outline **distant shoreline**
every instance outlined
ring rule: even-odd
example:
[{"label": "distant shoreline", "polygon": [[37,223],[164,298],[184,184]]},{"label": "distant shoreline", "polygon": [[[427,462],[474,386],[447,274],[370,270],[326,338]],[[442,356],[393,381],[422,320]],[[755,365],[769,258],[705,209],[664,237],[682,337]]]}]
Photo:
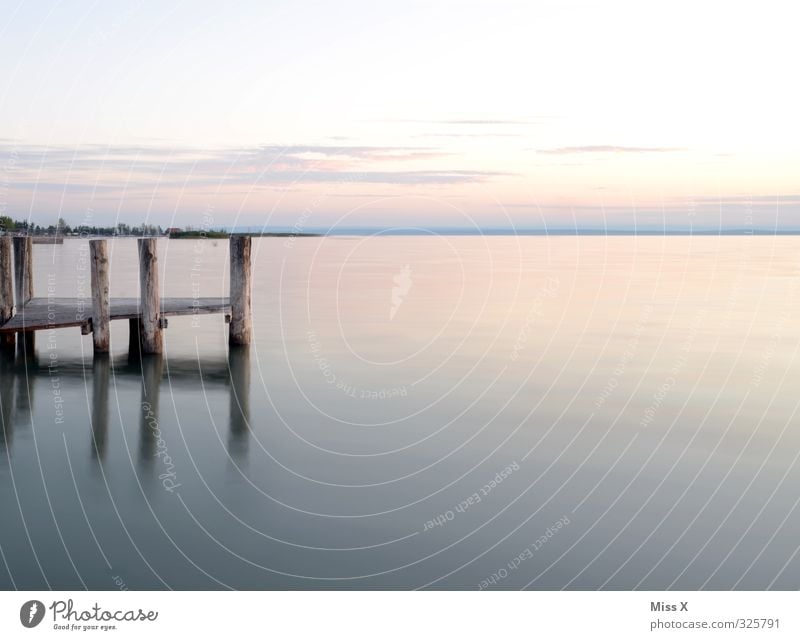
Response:
[{"label": "distant shoreline", "polygon": [[257,232],[242,234],[237,234],[236,232],[218,231],[211,231],[207,232],[201,231],[181,231],[179,232],[173,232],[165,235],[170,239],[226,239],[233,235],[248,235],[252,237],[318,237],[325,234],[320,233],[303,233],[281,232]]},{"label": "distant shoreline", "polygon": [[800,230],[737,229],[721,230],[594,230],[588,229],[576,230],[564,229],[542,230],[523,229],[519,230],[499,230],[431,229],[427,230],[411,229],[407,230],[399,229],[384,230],[380,229],[340,229],[332,231],[306,232],[301,233],[285,232],[245,232],[241,231],[225,232],[220,231],[212,232],[190,231],[162,235],[118,234],[41,235],[31,235],[34,244],[61,244],[64,240],[92,238],[126,238],[161,237],[175,240],[188,239],[227,239],[234,235],[246,235],[254,237],[294,238],[313,237],[366,237],[370,236],[413,237],[439,236],[478,237],[490,236],[495,237],[508,237],[521,236],[544,237],[548,236],[561,237],[571,236],[604,237],[684,237],[699,236],[703,237],[724,236],[740,237],[745,236],[773,237],[778,236],[800,236]]},{"label": "distant shoreline", "polygon": [[723,230],[574,230],[567,229],[537,230],[526,229],[514,230],[465,230],[453,229],[407,230],[347,230],[343,229],[331,232],[316,234],[326,236],[366,236],[370,235],[383,236],[537,236],[749,236],[800,236],[800,230],[737,229]]}]

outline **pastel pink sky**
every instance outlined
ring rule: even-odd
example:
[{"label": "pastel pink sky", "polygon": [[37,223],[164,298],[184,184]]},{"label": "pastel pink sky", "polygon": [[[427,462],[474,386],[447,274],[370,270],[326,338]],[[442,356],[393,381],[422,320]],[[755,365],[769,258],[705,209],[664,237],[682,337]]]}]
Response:
[{"label": "pastel pink sky", "polygon": [[215,2],[60,3],[41,0],[20,4],[0,17],[0,211],[46,224],[61,216],[73,223],[111,224],[116,220],[182,226],[211,220],[214,226],[399,227],[630,227],[743,226],[800,228],[800,96],[794,67],[800,58],[790,2],[761,5],[715,2],[421,2],[382,6],[367,2],[242,2],[231,6]]}]

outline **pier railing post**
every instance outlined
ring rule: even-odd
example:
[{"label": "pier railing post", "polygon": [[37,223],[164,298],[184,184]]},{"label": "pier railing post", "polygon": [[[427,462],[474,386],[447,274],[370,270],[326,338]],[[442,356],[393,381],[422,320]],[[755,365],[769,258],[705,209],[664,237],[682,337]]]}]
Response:
[{"label": "pier railing post", "polygon": [[229,345],[234,346],[248,345],[251,341],[252,329],[252,302],[251,255],[252,237],[243,235],[232,235],[230,239],[230,289],[231,319],[229,327]]},{"label": "pier railing post", "polygon": [[163,340],[160,319],[160,298],[157,256],[157,238],[142,238],[138,240],[139,254],[140,298],[139,309],[140,317],[139,321],[141,350],[143,354],[161,354],[163,349]]},{"label": "pier railing post", "polygon": [[92,326],[94,353],[100,354],[109,352],[110,344],[110,309],[109,286],[109,269],[107,247],[107,239],[90,240],[92,307]]},{"label": "pier railing post", "polygon": [[[12,257],[12,244],[10,236],[2,236],[0,239],[0,326],[10,320],[13,314],[14,299],[13,286]],[[15,345],[15,337],[14,333],[4,333],[0,335],[0,348],[7,348]]]}]

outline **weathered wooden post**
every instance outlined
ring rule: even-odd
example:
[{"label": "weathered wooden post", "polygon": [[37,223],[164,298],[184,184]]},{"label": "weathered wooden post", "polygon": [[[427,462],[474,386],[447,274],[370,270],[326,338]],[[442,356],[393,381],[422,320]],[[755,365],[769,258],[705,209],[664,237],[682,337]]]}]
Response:
[{"label": "weathered wooden post", "polygon": [[[23,313],[23,306],[33,298],[32,238],[27,236],[13,238],[14,251],[15,281],[16,314]],[[35,350],[35,331],[30,331],[19,332],[21,338],[16,349],[21,350],[21,354],[25,359],[33,357]]]},{"label": "weathered wooden post", "polygon": [[[8,321],[13,315],[14,298],[13,285],[12,258],[12,244],[10,236],[2,236],[0,239],[0,326]],[[4,333],[0,335],[0,348],[6,348],[13,347],[15,343],[15,333]]]},{"label": "weathered wooden post", "polygon": [[161,354],[163,349],[163,339],[160,318],[160,298],[157,256],[157,238],[142,238],[138,240],[139,254],[140,288],[140,297],[139,310],[140,314],[139,327],[141,350],[142,354]]},{"label": "weathered wooden post", "polygon": [[250,345],[252,329],[252,306],[251,255],[252,237],[243,235],[233,235],[230,239],[230,289],[231,319],[229,327],[229,346],[235,346]]},{"label": "weathered wooden post", "polygon": [[29,235],[22,237],[14,237],[13,242],[14,246],[15,286],[17,313],[21,312],[22,308],[33,296],[32,263],[32,239]]},{"label": "weathered wooden post", "polygon": [[107,239],[90,240],[91,280],[92,302],[92,326],[94,353],[99,354],[109,353],[110,344],[110,309],[109,286],[109,268],[107,248]]}]

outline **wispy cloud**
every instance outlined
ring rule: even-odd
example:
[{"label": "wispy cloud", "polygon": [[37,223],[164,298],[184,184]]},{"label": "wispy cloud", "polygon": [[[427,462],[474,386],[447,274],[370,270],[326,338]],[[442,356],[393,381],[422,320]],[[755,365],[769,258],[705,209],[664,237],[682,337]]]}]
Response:
[{"label": "wispy cloud", "polygon": [[448,133],[442,132],[435,132],[437,133],[417,134],[413,137],[418,138],[468,138],[472,139],[479,138],[517,138],[522,137],[522,134],[512,133],[490,132],[452,132]]},{"label": "wispy cloud", "polygon": [[[785,205],[787,204],[796,205],[800,204],[800,194],[783,194],[761,195],[728,195],[722,194],[715,196],[696,196],[691,199],[699,202],[715,204],[729,204],[746,205],[750,204],[767,205]],[[679,200],[685,202],[687,198],[683,198]]]},{"label": "wispy cloud", "polygon": [[146,146],[119,146],[85,145],[77,147],[52,147],[8,142],[0,142],[0,157],[14,157],[13,171],[8,180],[10,189],[27,190],[101,191],[176,186],[183,188],[228,185],[257,185],[338,182],[397,185],[459,184],[485,181],[502,173],[449,167],[417,169],[414,162],[447,158],[450,154],[438,148],[417,146],[314,145],[260,145],[249,147],[206,149],[162,145]]},{"label": "wispy cloud", "polygon": [[[343,198],[354,199],[363,198],[389,200],[387,199],[398,200],[405,200],[417,198],[431,199],[431,194],[423,192],[411,192],[406,189],[394,193],[364,192],[330,193],[329,196],[332,198]],[[465,199],[463,195],[449,194],[445,197],[447,201]]]},{"label": "wispy cloud", "polygon": [[645,147],[625,146],[603,145],[586,145],[582,146],[573,146],[542,149],[534,149],[539,153],[557,155],[580,154],[599,154],[628,153],[632,154],[647,153],[660,153],[681,151],[684,149],[671,147]]},{"label": "wispy cloud", "polygon": [[398,119],[378,120],[378,122],[403,123],[437,125],[489,126],[496,125],[500,126],[511,125],[525,125],[536,124],[543,121],[559,118],[562,116],[548,115],[537,115],[522,119],[494,118],[474,118],[432,119]]},{"label": "wispy cloud", "polygon": [[435,121],[441,124],[464,125],[516,125],[531,124],[532,121],[528,120],[493,119],[451,119]]}]

